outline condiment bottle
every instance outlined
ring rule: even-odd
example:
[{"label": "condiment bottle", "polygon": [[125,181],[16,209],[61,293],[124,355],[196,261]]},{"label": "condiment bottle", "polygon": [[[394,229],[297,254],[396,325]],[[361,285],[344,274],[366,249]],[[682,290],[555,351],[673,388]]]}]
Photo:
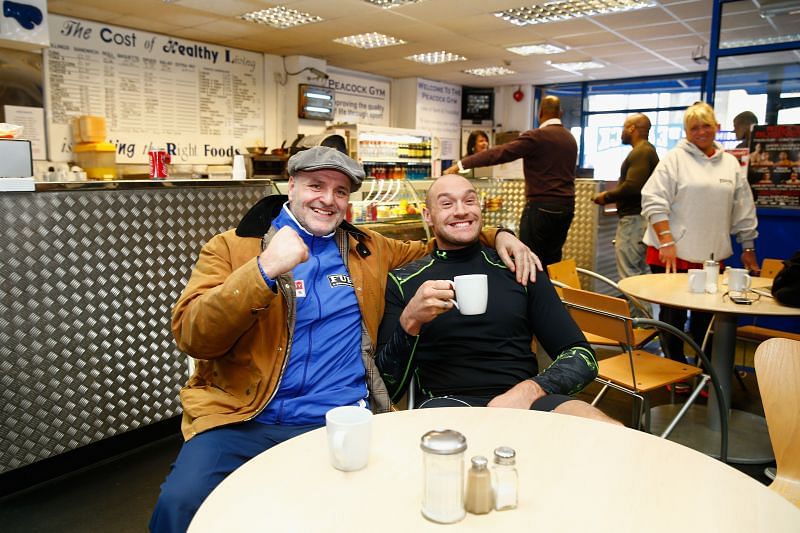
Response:
[{"label": "condiment bottle", "polygon": [[492,473],[495,505],[496,510],[500,510],[513,509],[517,507],[518,497],[518,476],[515,464],[515,452],[513,448],[505,447],[499,447],[494,450],[494,464]]},{"label": "condiment bottle", "polygon": [[705,292],[713,294],[717,292],[718,288],[719,267],[719,263],[715,261],[712,254],[710,259],[704,262],[704,270],[706,274],[706,279]]},{"label": "condiment bottle", "polygon": [[489,462],[485,456],[476,456],[471,459],[471,467],[467,476],[467,483],[465,503],[465,507],[466,511],[474,514],[485,514],[491,511],[493,507],[492,482],[491,474],[487,467]]},{"label": "condiment bottle", "polygon": [[465,515],[464,502],[464,452],[467,446],[465,437],[459,432],[452,430],[435,430],[428,432],[422,436],[420,446],[423,451],[424,471],[422,513],[429,520],[440,523],[453,523],[463,519]]}]

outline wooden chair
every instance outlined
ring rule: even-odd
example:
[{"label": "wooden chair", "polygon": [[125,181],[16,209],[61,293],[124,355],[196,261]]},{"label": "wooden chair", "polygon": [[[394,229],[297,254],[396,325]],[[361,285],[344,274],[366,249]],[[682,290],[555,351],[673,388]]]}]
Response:
[{"label": "wooden chair", "polygon": [[783,268],[783,261],[778,259],[769,258],[765,258],[762,263],[761,272],[760,277],[765,278],[774,279],[777,275]]},{"label": "wooden chair", "polygon": [[[566,259],[547,266],[548,275],[558,291],[564,286],[582,290],[579,274],[584,274],[605,283],[619,291],[617,283],[604,276],[589,270],[577,267],[575,259]],[[634,330],[633,346],[638,349],[646,344],[655,337],[656,331],[638,328]],[[584,331],[587,341],[591,344],[603,346],[616,346],[618,342],[603,336]],[[652,318],[645,307],[638,300],[630,298],[631,303],[643,312],[648,318]],[[630,316],[629,309],[625,315]]]},{"label": "wooden chair", "polygon": [[[711,380],[719,398],[723,397],[719,383],[709,362],[695,342],[683,332],[661,321],[643,318],[631,318],[628,313],[628,305],[625,300],[582,290],[565,287],[562,291],[562,298],[571,315],[581,329],[613,340],[622,348],[623,353],[598,361],[598,376],[596,380],[604,386],[591,404],[596,405],[611,387],[639,400],[634,405],[634,428],[641,428],[643,415],[645,419],[644,428],[649,431],[649,402],[646,394],[651,391],[678,382],[686,381],[700,376],[699,383],[690,394],[686,402],[660,436],[666,438],[685,414],[707,382]],[[688,343],[703,361],[705,368],[710,369],[710,374],[703,374],[700,368],[661,357],[645,351],[632,349],[635,323],[649,326],[670,334],[678,335],[683,341]],[[719,402],[721,425],[721,459],[727,461],[727,409]]]},{"label": "wooden chair", "polygon": [[755,352],[755,369],[777,467],[776,478],[769,487],[800,508],[800,342],[781,338],[773,338],[762,343]]}]

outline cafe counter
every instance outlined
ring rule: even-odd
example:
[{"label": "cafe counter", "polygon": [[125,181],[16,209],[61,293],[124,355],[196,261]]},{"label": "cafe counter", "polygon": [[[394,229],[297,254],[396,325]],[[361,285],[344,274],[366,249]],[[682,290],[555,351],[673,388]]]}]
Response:
[{"label": "cafe counter", "polygon": [[272,191],[271,180],[205,180],[36,183],[36,192],[1,192],[0,201],[3,223],[0,232],[0,368],[3,415],[0,425],[0,474],[181,414],[178,393],[187,376],[186,358],[177,350],[170,329],[170,311],[186,283],[201,246],[215,234],[234,227],[250,206]]}]

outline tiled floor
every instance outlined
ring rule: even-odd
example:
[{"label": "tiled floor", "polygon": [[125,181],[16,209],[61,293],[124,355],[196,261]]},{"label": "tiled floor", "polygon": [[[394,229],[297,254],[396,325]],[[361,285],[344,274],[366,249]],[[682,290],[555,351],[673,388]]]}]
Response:
[{"label": "tiled floor", "polygon": [[[122,533],[146,531],[149,516],[158,494],[159,487],[178,451],[181,441],[177,434],[171,437],[137,449],[127,454],[72,474],[7,497],[0,501],[0,530],[9,533],[59,532],[63,533],[108,532]],[[744,387],[734,382],[733,393],[733,407],[763,415],[755,375],[749,374],[743,379]],[[610,393],[600,406],[608,413],[624,422],[630,419],[630,401],[627,396]],[[765,465],[732,465],[763,483],[769,483],[763,472]],[[656,393],[652,399],[654,404],[668,402],[668,393]],[[587,392],[582,398],[591,398]]]}]

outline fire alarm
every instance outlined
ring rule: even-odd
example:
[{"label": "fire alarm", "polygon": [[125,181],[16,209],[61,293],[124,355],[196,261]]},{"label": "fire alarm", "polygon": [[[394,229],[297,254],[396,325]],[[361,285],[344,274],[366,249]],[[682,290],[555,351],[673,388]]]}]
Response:
[{"label": "fire alarm", "polygon": [[524,94],[524,93],[519,86],[518,88],[512,95],[515,101],[519,102],[522,101],[525,95]]}]

